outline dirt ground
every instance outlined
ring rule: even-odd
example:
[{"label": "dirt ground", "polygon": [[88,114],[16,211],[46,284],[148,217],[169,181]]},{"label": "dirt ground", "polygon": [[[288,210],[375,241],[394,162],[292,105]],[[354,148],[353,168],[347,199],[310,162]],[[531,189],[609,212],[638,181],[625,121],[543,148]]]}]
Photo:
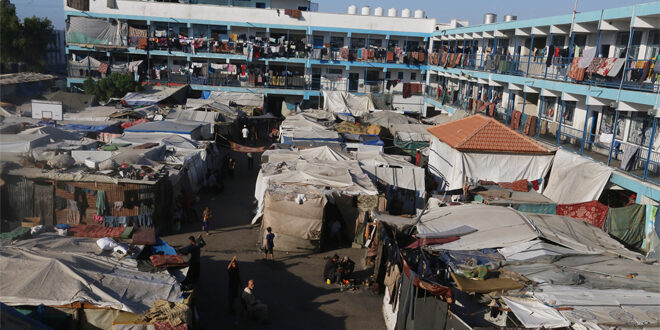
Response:
[{"label": "dirt ground", "polygon": [[[195,206],[199,215],[204,207],[209,206],[214,216],[210,225],[210,236],[203,235],[208,245],[202,249],[200,282],[197,291],[196,305],[200,329],[385,329],[381,312],[382,296],[375,294],[370,290],[341,292],[337,286],[325,284],[322,280],[322,272],[325,262],[324,257],[334,254],[347,255],[356,262],[356,274],[367,274],[362,261],[365,253],[364,249],[345,249],[314,254],[275,254],[276,262],[262,261],[263,254],[257,250],[258,228],[251,225],[255,179],[258,173],[260,155],[255,155],[255,169],[247,171],[247,160],[244,154],[233,153],[238,166],[235,179],[226,179],[224,192],[216,196],[204,195]],[[265,325],[252,321],[228,315],[227,292],[227,263],[234,255],[238,256],[241,279],[244,285],[251,279],[255,279],[255,296],[269,306],[270,323]],[[201,234],[201,225],[191,224],[183,227],[181,233],[163,236],[166,241],[175,246],[182,246],[187,243],[187,236]]]}]

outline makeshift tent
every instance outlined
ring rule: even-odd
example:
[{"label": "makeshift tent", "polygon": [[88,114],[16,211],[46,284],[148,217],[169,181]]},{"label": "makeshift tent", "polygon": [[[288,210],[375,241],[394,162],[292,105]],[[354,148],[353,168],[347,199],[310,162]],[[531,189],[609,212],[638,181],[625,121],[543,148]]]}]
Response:
[{"label": "makeshift tent", "polygon": [[188,139],[197,140],[201,138],[201,126],[203,125],[198,122],[162,121],[157,121],[153,122],[147,122],[132,126],[124,130],[125,135],[128,135],[136,133],[165,133],[176,134]]},{"label": "makeshift tent", "polygon": [[355,154],[355,159],[360,161],[361,165],[377,166],[400,167],[414,167],[414,165],[409,162],[410,157],[406,156],[394,155],[386,154],[382,152],[376,151],[368,151],[366,152],[359,152]]},{"label": "makeshift tent", "polygon": [[47,135],[51,142],[57,142],[67,140],[71,140],[76,141],[82,139],[82,134],[76,132],[72,132],[59,129],[54,127],[48,126],[40,126],[42,127],[29,128],[17,134],[20,136],[26,136],[30,135],[43,136]]},{"label": "makeshift tent", "polygon": [[35,148],[41,146],[45,146],[50,142],[49,135],[43,135],[33,134],[29,135],[7,134],[0,134],[0,152],[19,153],[26,153]]},{"label": "makeshift tent", "polygon": [[259,93],[230,92],[226,91],[214,91],[209,94],[208,99],[212,100],[218,103],[229,106],[233,104],[238,106],[251,107],[260,108],[258,107],[263,107],[264,101],[264,95]]},{"label": "makeshift tent", "polygon": [[367,126],[359,125],[345,121],[340,123],[333,126],[335,130],[340,133],[346,133],[362,135],[362,134],[373,135],[378,135],[380,132],[380,127],[376,125],[371,125]]},{"label": "makeshift tent", "polygon": [[560,204],[565,204],[587,202],[598,200],[613,171],[613,169],[603,164],[597,163],[581,156],[562,149],[556,153],[546,189],[543,191],[544,195]]},{"label": "makeshift tent", "polygon": [[412,124],[419,123],[419,121],[411,117],[391,111],[376,111],[363,116],[362,122],[368,123],[372,125],[378,125],[384,127],[389,127],[395,124]]},{"label": "makeshift tent", "polygon": [[203,139],[209,140],[214,138],[215,129],[214,129],[215,123],[221,118],[220,114],[216,112],[204,111],[178,110],[171,110],[164,120],[169,121],[187,123],[192,123],[196,122],[202,124],[200,134]]},{"label": "makeshift tent", "polygon": [[174,87],[150,86],[150,87],[141,92],[129,92],[122,98],[122,102],[130,106],[143,106],[157,104],[163,102],[167,102],[180,104],[184,103],[188,88],[188,86]]},{"label": "makeshift tent", "polygon": [[555,309],[542,303],[536,299],[532,298],[512,297],[502,297],[502,299],[526,328],[552,328],[569,327],[571,323]]},{"label": "makeshift tent", "polygon": [[337,132],[328,130],[322,125],[311,121],[305,118],[303,114],[297,114],[286,118],[280,125],[280,139],[282,143],[290,143],[296,140],[321,141],[339,141],[339,136]]},{"label": "makeshift tent", "polygon": [[431,136],[426,129],[430,126],[418,124],[393,124],[395,125],[390,125],[389,130],[394,137],[394,146],[399,147],[408,154],[415,157],[417,149],[421,149],[429,147]]},{"label": "makeshift tent", "polygon": [[262,155],[262,163],[292,161],[303,160],[325,162],[330,162],[348,160],[348,157],[326,146],[319,147],[301,150],[288,150],[284,149],[266,150]]},{"label": "makeshift tent", "polygon": [[[122,112],[121,109],[118,109],[113,106],[99,106],[95,107],[90,107],[78,112],[68,112],[63,114],[63,120],[80,121],[107,121],[114,117],[110,117],[114,114]],[[134,117],[142,118],[143,116],[136,113]],[[128,111],[132,114],[135,113],[132,111]]]},{"label": "makeshift tent", "polygon": [[449,190],[462,189],[466,177],[475,181],[481,180],[497,182],[512,182],[524,179],[530,181],[544,178],[551,165],[553,156],[548,149],[491,118],[480,115],[475,115],[460,120],[432,127],[428,131],[433,134],[429,159],[429,168],[433,174],[440,178],[442,182],[441,190]]},{"label": "makeshift tent", "polygon": [[366,113],[375,109],[375,108],[370,96],[367,95],[363,96],[357,96],[348,92],[334,91],[323,91],[324,102],[323,103],[323,110],[329,111],[335,113],[349,113],[358,117]]},{"label": "makeshift tent", "polygon": [[423,122],[433,125],[437,125],[452,122],[470,116],[465,110],[458,109],[452,114],[440,114],[433,117],[423,119]]},{"label": "makeshift tent", "polygon": [[193,150],[198,149],[199,143],[176,134],[158,133],[131,133],[133,134],[124,135],[112,139],[111,144],[130,144],[131,147],[142,145],[146,143],[156,143],[164,145],[169,149],[177,151],[180,150]]},{"label": "makeshift tent", "polygon": [[610,208],[607,214],[607,229],[608,233],[631,248],[640,248],[645,237],[646,207],[645,205],[634,204],[629,206],[618,208]]},{"label": "makeshift tent", "polygon": [[44,99],[45,98],[50,101],[57,101],[62,102],[65,111],[70,112],[77,112],[85,109],[92,106],[96,105],[96,97],[93,95],[78,93],[71,93],[62,91],[58,91],[53,93],[44,95]]},{"label": "makeshift tent", "polygon": [[50,233],[44,233],[35,238],[14,242],[0,242],[0,262],[3,266],[0,272],[2,279],[0,283],[0,301],[11,306],[65,305],[77,302],[86,302],[101,307],[110,307],[114,309],[135,313],[140,313],[149,309],[154,302],[160,299],[175,302],[182,302],[181,291],[175,278],[166,271],[154,273],[144,272],[137,270],[137,260],[130,258],[112,258],[104,255],[94,239],[75,237],[65,237]]}]

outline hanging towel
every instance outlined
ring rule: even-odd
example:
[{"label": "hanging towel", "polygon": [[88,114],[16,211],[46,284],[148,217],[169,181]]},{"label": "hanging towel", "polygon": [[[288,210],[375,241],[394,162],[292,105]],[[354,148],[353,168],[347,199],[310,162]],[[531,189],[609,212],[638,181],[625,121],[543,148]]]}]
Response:
[{"label": "hanging towel", "polygon": [[105,191],[101,190],[97,190],[97,200],[96,202],[97,214],[101,216],[105,215],[108,210],[108,208]]}]

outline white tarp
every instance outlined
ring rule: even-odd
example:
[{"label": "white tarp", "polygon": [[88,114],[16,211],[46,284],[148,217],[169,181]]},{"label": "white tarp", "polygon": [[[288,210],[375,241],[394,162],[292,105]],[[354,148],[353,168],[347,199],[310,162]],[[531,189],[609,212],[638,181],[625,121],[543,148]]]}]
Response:
[{"label": "white tarp", "polygon": [[598,200],[613,171],[610,167],[587,159],[583,157],[561,149],[559,149],[556,154],[546,189],[543,193],[547,197],[559,204],[580,203]]},{"label": "white tarp", "polygon": [[511,297],[503,296],[502,298],[518,319],[527,328],[551,328],[568,327],[572,323],[562,316],[560,312],[553,308],[548,306],[533,298]]},{"label": "white tarp", "polygon": [[111,120],[109,116],[122,110],[111,106],[97,106],[95,107],[89,107],[79,112],[67,112],[63,114],[63,120],[72,120],[95,121],[106,121]]},{"label": "white tarp", "polygon": [[534,258],[548,256],[561,256],[574,254],[578,254],[578,251],[545,242],[538,239],[498,249],[498,252],[504,256],[506,260],[513,261],[518,261],[534,259]]},{"label": "white tarp", "polygon": [[166,120],[179,121],[191,121],[208,123],[212,124],[218,121],[220,115],[218,112],[206,111],[182,110],[171,110],[165,118]]},{"label": "white tarp", "polygon": [[441,114],[428,118],[422,120],[425,122],[433,125],[437,125],[452,122],[456,120],[464,118],[470,115],[464,110],[458,109],[454,113],[449,115],[445,114]]},{"label": "white tarp", "polygon": [[404,99],[403,95],[397,94],[393,94],[392,106],[393,108],[400,111],[415,112],[422,112],[423,107],[425,102],[424,96],[418,95],[414,95]]},{"label": "white tarp", "polygon": [[360,161],[361,165],[376,166],[403,167],[415,167],[415,165],[409,162],[410,156],[406,156],[394,155],[386,154],[380,151],[364,151],[355,153],[355,159]]},{"label": "white tarp", "polygon": [[226,91],[214,91],[210,93],[209,99],[224,105],[230,106],[230,103],[234,103],[239,106],[256,107],[262,107],[264,102],[264,95],[259,93],[228,92]]},{"label": "white tarp", "polygon": [[174,302],[182,302],[180,287],[175,278],[165,271],[155,273],[143,272],[137,269],[136,259],[126,258],[121,259],[103,252],[96,244],[96,239],[72,237],[63,237],[55,234],[45,233],[33,238],[12,243],[3,243],[0,247],[0,279],[0,301],[11,306],[26,305],[34,306],[41,305],[62,305],[78,302],[87,302],[100,307],[108,307],[134,313],[140,313],[149,309],[155,301],[161,299]]},{"label": "white tarp", "polygon": [[522,243],[537,238],[537,234],[520,214],[512,209],[502,207],[479,204],[444,207],[429,208],[421,217],[421,222],[416,225],[418,233],[428,234],[448,231],[466,225],[476,229],[478,231],[462,236],[459,240],[432,247],[434,248],[450,250],[476,250],[486,248],[498,248]]},{"label": "white tarp", "polygon": [[168,150],[194,150],[198,148],[198,142],[186,138],[176,134],[160,133],[134,133],[112,138],[111,143],[116,144],[130,144],[132,147],[141,145],[147,143],[157,143],[166,146]]},{"label": "white tarp", "polygon": [[198,136],[199,129],[202,124],[198,122],[168,121],[154,121],[152,122],[146,122],[135,125],[125,129],[123,134],[128,135],[136,133],[167,133],[176,134],[185,137],[185,138],[196,139]]},{"label": "white tarp", "polygon": [[523,179],[531,181],[545,177],[553,161],[553,155],[519,155],[492,153],[465,153],[459,151],[433,136],[430,148],[429,161],[429,169],[437,176],[442,179],[442,189],[447,190],[462,189],[465,177],[474,181],[483,180],[498,182],[511,182]]},{"label": "white tarp", "polygon": [[418,120],[408,116],[392,111],[385,110],[381,111],[376,111],[365,116],[362,121],[370,124],[377,125],[385,127],[389,127],[394,124],[407,124],[418,123]]},{"label": "white tarp", "polygon": [[401,141],[423,141],[430,142],[432,135],[428,132],[427,128],[430,128],[432,126],[420,124],[393,124],[389,126],[389,131],[394,135]]},{"label": "white tarp", "polygon": [[40,127],[30,128],[18,133],[18,135],[25,136],[29,135],[42,136],[48,136],[49,140],[53,142],[57,142],[67,140],[77,141],[82,138],[82,134],[75,132],[65,131],[54,127],[48,126],[42,126]]},{"label": "white tarp", "polygon": [[324,102],[323,105],[323,109],[335,113],[350,113],[354,116],[360,116],[375,109],[372,99],[369,95],[357,96],[347,92],[337,91],[323,91]]},{"label": "white tarp", "polygon": [[34,148],[47,145],[50,141],[49,136],[47,135],[30,135],[8,134],[0,134],[0,152],[17,153],[24,153],[28,152]]},{"label": "white tarp", "polygon": [[389,185],[405,189],[416,191],[425,191],[425,170],[419,167],[407,167],[401,168],[361,165],[362,169],[371,176],[377,180],[383,181]]}]

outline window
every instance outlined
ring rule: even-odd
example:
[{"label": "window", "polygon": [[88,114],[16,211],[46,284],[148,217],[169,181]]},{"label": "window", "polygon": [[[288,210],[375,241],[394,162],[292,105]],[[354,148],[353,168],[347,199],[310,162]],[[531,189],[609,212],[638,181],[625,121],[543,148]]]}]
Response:
[{"label": "window", "polygon": [[266,4],[263,2],[257,2],[256,4],[255,2],[255,7],[258,8],[266,8]]},{"label": "window", "polygon": [[380,39],[370,39],[369,42],[369,46],[374,47],[382,47],[382,40]]},{"label": "window", "polygon": [[[626,49],[628,45],[629,39],[629,32],[623,31],[617,33],[615,45],[615,52],[614,57],[620,58],[624,58],[626,54]],[[628,56],[630,58],[637,59],[639,52],[641,43],[642,31],[634,31],[633,38]]]},{"label": "window", "polygon": [[407,41],[407,51],[415,51],[417,50],[419,46],[419,42],[417,41]]},{"label": "window", "polygon": [[628,142],[631,143],[641,145],[647,145],[651,136],[652,128],[653,118],[646,113],[634,112],[631,118],[631,124],[628,137]]},{"label": "window", "polygon": [[398,47],[398,40],[390,40],[388,46],[388,48],[394,48]]},{"label": "window", "polygon": [[552,46],[563,48],[565,45],[565,36],[560,36],[554,35],[552,36],[551,45],[554,45]]},{"label": "window", "polygon": [[586,40],[587,36],[586,34],[576,34],[573,39],[573,45],[575,46],[579,46],[580,48],[584,48],[586,44]]},{"label": "window", "polygon": [[343,72],[343,70],[341,69],[328,68],[327,71],[328,75],[329,74],[341,75]]},{"label": "window", "polygon": [[415,81],[417,79],[416,72],[412,72],[411,71],[410,76],[411,81]]},{"label": "window", "polygon": [[365,38],[351,38],[350,40],[351,44],[350,47],[353,48],[364,48],[365,46]]},{"label": "window", "polygon": [[[600,127],[599,134],[613,134],[614,125],[616,116],[616,113],[614,109],[608,106],[604,106],[602,110]],[[625,120],[624,116],[619,116],[616,138],[623,139],[623,134],[625,127]]]},{"label": "window", "polygon": [[330,44],[331,48],[336,49],[338,48],[342,48],[344,45],[344,37],[337,37],[333,36],[332,38],[331,36]]},{"label": "window", "polygon": [[298,6],[298,10],[305,11],[306,11],[309,9],[305,6]]},{"label": "window", "polygon": [[542,105],[542,117],[548,119],[552,120],[554,119],[554,115],[556,111],[556,105],[557,99],[554,97],[544,97]]},{"label": "window", "polygon": [[366,83],[371,84],[375,84],[379,82],[380,78],[380,71],[376,70],[369,70],[367,71],[366,80],[367,80]]},{"label": "window", "polygon": [[563,124],[568,126],[572,126],[573,122],[576,105],[576,101],[564,101],[563,118]]},{"label": "window", "polygon": [[660,55],[660,31],[658,30],[651,30],[649,32],[647,44],[647,53],[645,58],[648,59],[654,59],[659,53]]},{"label": "window", "polygon": [[398,78],[396,79],[403,80],[403,72],[398,72]]},{"label": "window", "polygon": [[385,73],[385,79],[389,80],[390,78],[391,80],[391,71],[390,73],[389,71]]},{"label": "window", "polygon": [[316,48],[323,48],[324,40],[323,36],[314,36],[313,39],[313,47]]}]

